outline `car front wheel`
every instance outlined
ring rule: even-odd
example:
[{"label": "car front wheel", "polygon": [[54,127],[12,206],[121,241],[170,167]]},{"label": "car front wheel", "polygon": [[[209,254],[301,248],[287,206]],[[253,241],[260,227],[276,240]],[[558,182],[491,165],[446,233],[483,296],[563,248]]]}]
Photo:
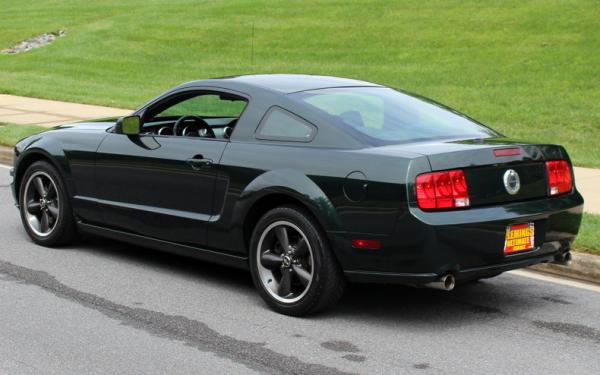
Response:
[{"label": "car front wheel", "polygon": [[65,187],[56,169],[50,164],[44,161],[39,161],[32,164],[25,172],[19,190],[19,203],[22,222],[30,238],[38,244],[46,246],[55,246],[64,245],[71,241],[76,235],[75,225],[71,207]]},{"label": "car front wheel", "polygon": [[282,206],[267,212],[257,223],[251,240],[250,263],[253,280],[261,296],[274,310],[287,315],[299,316],[317,312],[337,302],[343,293],[345,284],[341,270],[328,245],[326,239],[319,226],[309,213],[300,207],[290,206]]}]

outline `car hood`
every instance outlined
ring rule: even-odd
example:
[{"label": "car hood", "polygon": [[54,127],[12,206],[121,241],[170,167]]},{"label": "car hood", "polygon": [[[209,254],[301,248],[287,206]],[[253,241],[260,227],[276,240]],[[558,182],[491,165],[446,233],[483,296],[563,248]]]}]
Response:
[{"label": "car hood", "polygon": [[80,122],[61,125],[50,129],[51,130],[63,131],[66,130],[75,130],[79,131],[84,130],[95,130],[104,131],[111,127],[115,125],[119,117],[113,117],[109,118],[104,118],[93,120],[89,120]]},{"label": "car hood", "polygon": [[75,123],[61,125],[50,128],[24,138],[17,142],[15,148],[18,154],[28,148],[33,144],[47,137],[52,138],[55,136],[60,136],[60,133],[73,132],[80,132],[82,131],[86,133],[103,133],[116,124],[117,118],[105,118],[97,120],[93,120]]}]

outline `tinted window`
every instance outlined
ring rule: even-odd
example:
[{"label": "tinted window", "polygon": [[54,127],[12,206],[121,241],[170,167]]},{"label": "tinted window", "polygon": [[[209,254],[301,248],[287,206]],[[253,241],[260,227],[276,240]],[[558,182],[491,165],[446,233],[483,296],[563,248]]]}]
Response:
[{"label": "tinted window", "polygon": [[316,128],[300,118],[278,107],[271,108],[261,122],[257,132],[257,138],[307,142],[311,140],[316,132]]},{"label": "tinted window", "polygon": [[193,115],[203,117],[239,117],[246,106],[246,101],[237,98],[220,96],[215,94],[205,94],[192,97],[179,102],[160,112],[156,117],[176,116]]},{"label": "tinted window", "polygon": [[339,125],[382,144],[438,139],[460,139],[485,138],[499,134],[461,114],[435,103],[388,88],[380,87],[355,87],[353,88],[335,88],[300,92],[291,95],[330,115],[333,120]]}]

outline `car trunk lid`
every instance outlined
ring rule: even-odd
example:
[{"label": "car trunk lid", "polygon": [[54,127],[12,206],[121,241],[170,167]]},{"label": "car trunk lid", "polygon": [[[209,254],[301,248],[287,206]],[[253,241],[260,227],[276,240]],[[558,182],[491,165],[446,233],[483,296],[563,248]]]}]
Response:
[{"label": "car trunk lid", "polygon": [[[545,161],[552,159],[568,159],[566,153],[562,147],[553,145],[536,145],[495,138],[463,141],[431,142],[407,145],[403,145],[404,150],[427,155],[432,171],[440,171],[456,169],[463,169],[467,181],[471,206],[483,206],[538,198],[547,196],[548,192]],[[519,181],[518,188],[515,187],[515,173]]]}]

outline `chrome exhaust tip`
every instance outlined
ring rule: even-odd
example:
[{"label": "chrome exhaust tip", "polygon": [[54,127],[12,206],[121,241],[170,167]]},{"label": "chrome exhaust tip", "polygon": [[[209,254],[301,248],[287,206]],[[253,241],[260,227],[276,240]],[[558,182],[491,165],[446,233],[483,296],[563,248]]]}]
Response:
[{"label": "chrome exhaust tip", "polygon": [[571,264],[572,258],[570,251],[568,251],[563,253],[556,256],[553,263],[565,266],[569,266]]},{"label": "chrome exhaust tip", "polygon": [[564,261],[566,266],[572,265],[571,264],[572,260],[572,256],[570,252],[567,252],[564,257]]},{"label": "chrome exhaust tip", "polygon": [[453,290],[456,284],[455,277],[451,274],[446,274],[435,281],[423,285],[426,287],[436,289],[449,291]]}]

